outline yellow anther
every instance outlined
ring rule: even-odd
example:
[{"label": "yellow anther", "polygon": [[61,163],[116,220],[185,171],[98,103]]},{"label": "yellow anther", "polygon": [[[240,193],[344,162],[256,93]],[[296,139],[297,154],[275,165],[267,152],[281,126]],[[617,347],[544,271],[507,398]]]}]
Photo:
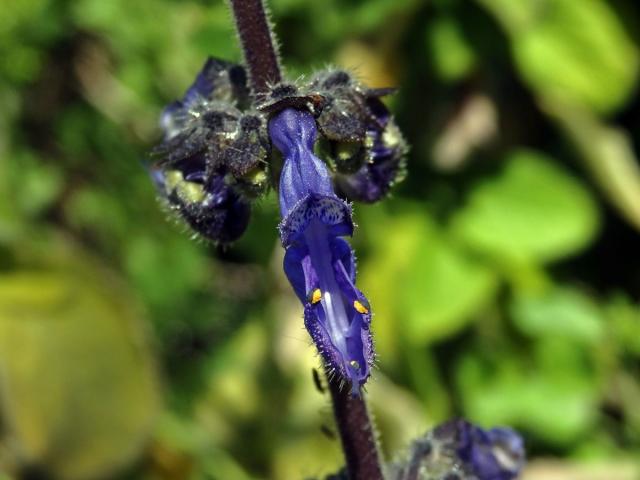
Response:
[{"label": "yellow anther", "polygon": [[349,363],[354,369],[358,370],[360,367],[359,362],[356,360],[351,360]]},{"label": "yellow anther", "polygon": [[199,202],[204,200],[206,194],[202,185],[194,182],[183,181],[177,184],[176,189],[178,196],[183,202],[190,204]]},{"label": "yellow anther", "polygon": [[369,313],[369,309],[367,307],[357,300],[356,299],[353,303],[353,305],[356,311],[362,314],[366,314]]},{"label": "yellow anther", "polygon": [[321,299],[321,290],[318,288],[317,288],[312,292],[311,297],[311,303],[314,304],[318,303]]},{"label": "yellow anther", "polygon": [[184,181],[182,173],[178,170],[171,170],[167,171],[164,177],[164,183],[166,188],[169,193],[176,188],[180,183]]}]

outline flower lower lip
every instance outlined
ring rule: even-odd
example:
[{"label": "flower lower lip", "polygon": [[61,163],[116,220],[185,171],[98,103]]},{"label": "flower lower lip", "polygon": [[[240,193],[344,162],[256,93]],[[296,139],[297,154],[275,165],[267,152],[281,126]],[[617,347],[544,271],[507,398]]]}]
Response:
[{"label": "flower lower lip", "polygon": [[344,355],[347,353],[346,337],[349,329],[349,321],[343,298],[335,278],[335,271],[333,265],[333,259],[328,242],[327,228],[315,218],[306,230],[304,234],[309,250],[311,262],[317,273],[322,294],[321,303],[326,315],[326,327],[336,349]]}]

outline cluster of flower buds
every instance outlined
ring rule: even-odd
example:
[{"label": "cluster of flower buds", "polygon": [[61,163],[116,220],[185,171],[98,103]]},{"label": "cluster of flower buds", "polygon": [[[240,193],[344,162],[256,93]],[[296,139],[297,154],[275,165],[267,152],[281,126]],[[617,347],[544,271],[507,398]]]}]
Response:
[{"label": "cluster of flower buds", "polygon": [[151,168],[152,175],[161,196],[198,234],[217,243],[226,244],[239,238],[248,225],[252,201],[268,189],[267,162],[271,149],[264,117],[252,109],[245,70],[240,66],[210,58],[182,99],[171,104],[164,110],[161,118],[164,140],[153,152],[159,158]]},{"label": "cluster of flower buds", "polygon": [[339,70],[322,71],[302,86],[283,82],[257,97],[250,96],[243,67],[210,58],[183,99],[168,106],[161,116],[165,139],[155,150],[158,159],[150,170],[162,197],[197,233],[219,244],[231,243],[243,233],[249,222],[251,202],[265,193],[271,184],[278,188],[282,221],[279,227],[282,244],[285,249],[284,271],[303,305],[305,324],[329,372],[350,385],[353,395],[357,395],[369,376],[374,357],[370,326],[372,313],[368,300],[356,286],[355,254],[344,237],[351,236],[354,228],[350,201],[374,202],[384,197],[394,183],[404,176],[405,141],[380,97],[390,93],[389,89],[367,89],[346,72]]},{"label": "cluster of flower buds", "polygon": [[406,461],[393,465],[389,477],[394,480],[513,480],[517,478],[524,464],[525,458],[524,445],[521,435],[509,428],[494,428],[485,430],[465,420],[457,419],[439,426],[425,436],[414,441]]},{"label": "cluster of flower buds", "polygon": [[277,185],[282,162],[272,148],[267,129],[269,119],[286,108],[302,109],[312,114],[317,124],[321,156],[327,163],[335,191],[341,197],[351,201],[374,202],[385,196],[393,185],[404,176],[404,159],[407,147],[386,106],[381,102],[380,97],[390,93],[391,89],[366,89],[344,70],[319,71],[309,82],[299,85],[285,83],[274,86],[270,91],[256,98],[250,95],[244,67],[210,58],[182,99],[169,105],[162,114],[161,124],[164,134],[163,142],[154,150],[157,160],[152,166],[152,174],[161,196],[196,232],[215,243],[226,244],[238,239],[248,225],[252,201],[260,197],[273,185]]},{"label": "cluster of flower buds", "polygon": [[369,89],[364,87],[347,72],[340,70],[321,71],[313,77],[309,83],[299,86],[292,84],[283,84],[272,90],[262,101],[259,107],[262,111],[273,112],[288,107],[297,108],[304,107],[314,116],[320,135],[321,156],[327,160],[337,194],[349,200],[370,203],[378,201],[386,195],[392,186],[404,177],[407,146],[397,126],[380,98],[393,92],[393,89]]}]

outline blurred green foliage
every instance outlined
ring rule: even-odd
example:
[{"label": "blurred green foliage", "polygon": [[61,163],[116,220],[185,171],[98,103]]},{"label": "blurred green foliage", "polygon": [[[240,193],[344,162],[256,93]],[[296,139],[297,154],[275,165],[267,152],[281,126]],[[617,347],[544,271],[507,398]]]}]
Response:
[{"label": "blurred green foliage", "polygon": [[[428,426],[457,414],[485,425],[508,423],[524,432],[532,462],[527,478],[545,478],[542,458],[556,457],[567,479],[576,464],[604,465],[603,479],[638,479],[640,472],[628,463],[640,457],[640,170],[639,7],[633,0],[412,0],[328,1],[274,0],[270,3],[288,73],[294,77],[329,63],[351,67],[373,86],[400,86],[390,103],[412,147],[408,178],[388,200],[375,206],[356,206],[360,284],[372,302],[379,365],[368,391],[389,456]],[[314,389],[310,369],[319,366],[302,325],[300,308],[282,276],[275,195],[259,203],[246,236],[225,251],[191,240],[185,228],[165,217],[142,166],[151,145],[158,140],[157,119],[162,106],[182,94],[208,54],[237,61],[241,58],[228,11],[222,2],[154,0],[3,0],[0,5],[0,467],[10,477],[76,479],[293,479],[333,472],[341,462],[338,442],[322,431],[332,424],[327,398]]]}]

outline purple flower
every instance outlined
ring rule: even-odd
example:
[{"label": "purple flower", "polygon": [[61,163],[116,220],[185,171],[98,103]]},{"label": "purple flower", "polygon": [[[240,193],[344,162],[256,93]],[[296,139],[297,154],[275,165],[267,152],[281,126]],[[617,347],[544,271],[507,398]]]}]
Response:
[{"label": "purple flower", "polygon": [[485,430],[463,419],[457,419],[446,422],[412,443],[408,459],[392,466],[390,478],[397,480],[440,479],[445,478],[471,480],[513,480],[517,478],[525,462],[525,453],[522,437],[512,429],[502,427]]},{"label": "purple flower", "polygon": [[512,480],[517,478],[524,461],[524,446],[523,441],[519,434],[510,428],[501,427],[485,430],[463,419],[458,419],[446,423],[438,427],[434,432],[434,438],[443,442],[449,441],[457,456],[466,471],[473,475],[479,480]]},{"label": "purple flower", "polygon": [[370,329],[371,311],[367,298],[355,287],[355,257],[350,245],[342,237],[351,235],[354,229],[349,205],[335,195],[328,169],[313,153],[317,133],[315,120],[309,112],[288,108],[275,115],[269,122],[269,133],[273,144],[284,156],[284,164],[280,179],[279,196],[282,221],[279,226],[282,243],[285,249],[284,270],[295,292],[304,306],[304,322],[328,370],[351,384],[352,395],[357,395],[369,376],[374,355]]}]

